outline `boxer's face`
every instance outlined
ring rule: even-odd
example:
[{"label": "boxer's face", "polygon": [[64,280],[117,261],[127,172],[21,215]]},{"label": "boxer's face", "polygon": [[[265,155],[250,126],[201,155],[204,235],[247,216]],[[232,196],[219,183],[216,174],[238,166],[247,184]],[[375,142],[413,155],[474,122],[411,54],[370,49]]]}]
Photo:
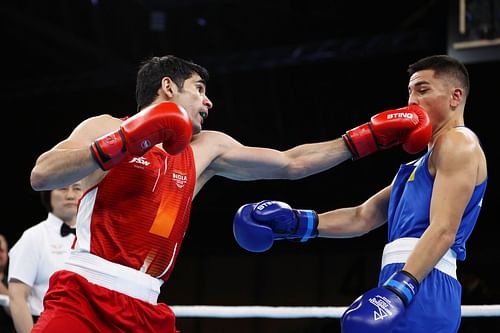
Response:
[{"label": "boxer's face", "polygon": [[177,103],[186,109],[193,124],[193,134],[197,134],[201,131],[203,122],[208,116],[208,110],[212,108],[213,104],[206,94],[206,83],[200,78],[199,74],[195,74],[185,81],[183,87],[177,90],[171,101]]},{"label": "boxer's face", "polygon": [[446,80],[435,76],[433,70],[423,70],[415,73],[410,78],[408,87],[409,95],[408,104],[416,104],[422,107],[428,113],[433,129],[438,129],[451,115],[450,111],[454,104],[454,90]]}]

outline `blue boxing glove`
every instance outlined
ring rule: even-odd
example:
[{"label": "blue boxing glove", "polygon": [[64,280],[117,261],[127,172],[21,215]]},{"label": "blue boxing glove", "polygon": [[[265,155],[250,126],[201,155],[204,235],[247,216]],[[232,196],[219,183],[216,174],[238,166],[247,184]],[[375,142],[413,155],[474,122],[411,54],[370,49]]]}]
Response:
[{"label": "blue boxing glove", "polygon": [[251,252],[263,252],[271,248],[274,240],[280,240],[284,239],[297,240],[303,242],[309,239],[317,236],[318,215],[312,210],[302,210],[292,209],[288,204],[278,201],[265,200],[258,203],[247,204],[240,207],[236,213],[233,222],[233,234],[238,244],[243,248]]},{"label": "blue boxing glove", "polygon": [[416,278],[406,271],[400,271],[395,273],[380,287],[372,289],[356,299],[344,313],[341,319],[341,333],[389,333],[395,326],[397,322],[403,315],[407,306],[408,306],[417,292],[419,287],[419,283]]}]

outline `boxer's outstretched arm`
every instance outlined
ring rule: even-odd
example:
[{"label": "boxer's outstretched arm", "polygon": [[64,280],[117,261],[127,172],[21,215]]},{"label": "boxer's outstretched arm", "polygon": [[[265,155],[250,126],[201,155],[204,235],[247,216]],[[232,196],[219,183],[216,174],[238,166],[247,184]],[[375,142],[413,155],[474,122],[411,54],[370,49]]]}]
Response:
[{"label": "boxer's outstretched arm", "polygon": [[343,238],[360,236],[386,223],[387,219],[387,208],[391,190],[390,185],[373,196],[361,205],[354,207],[338,209],[319,214],[309,209],[295,209],[286,203],[281,201],[265,200],[258,203],[251,203],[241,206],[236,213],[233,220],[233,233],[236,241],[243,248],[252,252],[264,252],[271,248],[275,240],[281,240],[285,239],[303,242],[316,237]]},{"label": "boxer's outstretched arm", "polygon": [[413,105],[404,108],[386,111],[373,116],[370,122],[350,130],[341,138],[324,142],[300,145],[285,151],[280,151],[273,149],[244,146],[232,138],[220,132],[206,132],[201,134],[198,142],[212,142],[198,149],[198,156],[208,155],[213,156],[207,168],[211,173],[233,179],[240,180],[273,179],[300,179],[329,169],[349,159],[355,159],[363,157],[383,149],[387,149],[402,144],[404,149],[410,153],[415,153],[425,148],[430,138],[432,130],[426,112],[417,106]]}]

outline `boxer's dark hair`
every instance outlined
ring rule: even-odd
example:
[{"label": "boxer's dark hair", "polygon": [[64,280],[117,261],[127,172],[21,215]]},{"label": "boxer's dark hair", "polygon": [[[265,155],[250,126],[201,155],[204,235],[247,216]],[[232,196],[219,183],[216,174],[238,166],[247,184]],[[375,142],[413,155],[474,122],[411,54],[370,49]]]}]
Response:
[{"label": "boxer's dark hair", "polygon": [[176,57],[172,55],[168,55],[161,57],[152,57],[143,61],[137,74],[136,89],[137,112],[152,103],[158,95],[158,91],[161,87],[162,78],[169,77],[176,84],[179,89],[183,89],[184,81],[196,74],[198,74],[205,83],[208,82],[209,76],[207,69],[193,62]]}]

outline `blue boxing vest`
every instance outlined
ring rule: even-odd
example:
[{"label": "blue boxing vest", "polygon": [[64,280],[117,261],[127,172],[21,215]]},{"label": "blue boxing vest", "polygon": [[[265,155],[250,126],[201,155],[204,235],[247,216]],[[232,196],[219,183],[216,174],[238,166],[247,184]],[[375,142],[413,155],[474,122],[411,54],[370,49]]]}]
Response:
[{"label": "blue boxing vest", "polygon": [[[403,237],[411,237],[420,238],[429,225],[430,205],[434,179],[430,174],[428,168],[428,160],[432,150],[429,150],[424,156],[417,160],[408,164],[401,165],[399,170],[394,180],[389,204],[388,215],[388,241],[390,242]],[[487,179],[475,187],[471,198],[464,212],[457,234],[455,241],[451,248],[456,254],[458,260],[464,260],[466,256],[466,242],[472,232],[478,218],[487,184]]]}]

